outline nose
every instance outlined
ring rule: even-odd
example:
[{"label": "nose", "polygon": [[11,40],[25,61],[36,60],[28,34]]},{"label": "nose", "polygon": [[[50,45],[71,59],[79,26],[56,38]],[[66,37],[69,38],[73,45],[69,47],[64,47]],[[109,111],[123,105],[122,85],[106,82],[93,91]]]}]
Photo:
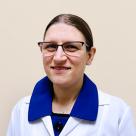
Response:
[{"label": "nose", "polygon": [[55,63],[62,63],[66,61],[67,59],[67,57],[64,52],[62,46],[58,46],[58,48],[54,55],[53,59]]}]

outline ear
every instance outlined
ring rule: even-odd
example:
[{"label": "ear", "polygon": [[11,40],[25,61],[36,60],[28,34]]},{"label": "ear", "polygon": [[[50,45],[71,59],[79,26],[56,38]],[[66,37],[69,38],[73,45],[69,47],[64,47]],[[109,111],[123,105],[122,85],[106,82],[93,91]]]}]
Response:
[{"label": "ear", "polygon": [[91,51],[86,52],[88,53],[88,57],[87,60],[86,65],[90,65],[92,63],[94,56],[96,52],[96,48],[94,47],[93,47],[89,50]]},{"label": "ear", "polygon": [[40,51],[42,52],[42,47],[40,47]]}]

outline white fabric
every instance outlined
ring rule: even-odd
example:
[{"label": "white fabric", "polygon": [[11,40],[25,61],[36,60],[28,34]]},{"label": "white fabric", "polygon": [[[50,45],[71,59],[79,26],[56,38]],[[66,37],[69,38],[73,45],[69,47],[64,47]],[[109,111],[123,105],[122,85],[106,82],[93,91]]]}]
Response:
[{"label": "white fabric", "polygon": [[[97,119],[95,123],[93,122],[87,121],[80,119],[72,117],[71,116],[60,134],[60,136],[136,136],[136,129],[134,125],[133,119],[130,108],[124,101],[119,98],[106,94],[98,90],[99,94],[99,106],[98,115]],[[7,136],[54,136],[53,128],[52,126],[51,117],[49,116],[44,117],[32,123],[28,123],[28,112],[30,97],[25,97],[17,103],[12,112],[11,118],[8,129],[7,134]]]}]

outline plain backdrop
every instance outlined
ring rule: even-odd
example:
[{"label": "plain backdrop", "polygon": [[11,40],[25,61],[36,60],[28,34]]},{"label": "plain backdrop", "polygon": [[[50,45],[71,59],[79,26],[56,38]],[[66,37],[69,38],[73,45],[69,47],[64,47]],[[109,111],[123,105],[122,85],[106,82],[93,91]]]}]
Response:
[{"label": "plain backdrop", "polygon": [[136,119],[136,49],[136,0],[0,0],[0,136],[5,136],[12,108],[19,99],[27,95],[31,95],[34,86],[36,82],[44,76],[45,76],[42,64],[42,60],[40,51],[37,45],[37,42],[42,40],[44,31],[47,24],[53,17],[61,13],[70,13],[78,15],[84,19],[90,26],[92,30],[94,38],[94,44],[97,49],[97,52],[94,60],[91,66],[87,66],[86,72],[89,76],[97,85],[100,88],[105,92],[120,97],[126,101],[131,107],[134,114],[134,118]]}]

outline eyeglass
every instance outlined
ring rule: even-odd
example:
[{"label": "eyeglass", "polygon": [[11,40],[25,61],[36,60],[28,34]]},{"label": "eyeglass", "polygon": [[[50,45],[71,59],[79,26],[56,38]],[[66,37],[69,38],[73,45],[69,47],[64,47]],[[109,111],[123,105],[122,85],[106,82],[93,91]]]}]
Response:
[{"label": "eyeglass", "polygon": [[81,51],[83,45],[87,46],[88,48],[88,46],[85,42],[77,41],[69,41],[71,42],[66,42],[60,45],[56,44],[58,43],[52,42],[38,42],[39,47],[40,47],[42,52],[43,52],[45,56],[51,56],[55,54],[59,46],[61,46],[63,50],[66,55],[75,56],[79,56],[79,51]]}]

